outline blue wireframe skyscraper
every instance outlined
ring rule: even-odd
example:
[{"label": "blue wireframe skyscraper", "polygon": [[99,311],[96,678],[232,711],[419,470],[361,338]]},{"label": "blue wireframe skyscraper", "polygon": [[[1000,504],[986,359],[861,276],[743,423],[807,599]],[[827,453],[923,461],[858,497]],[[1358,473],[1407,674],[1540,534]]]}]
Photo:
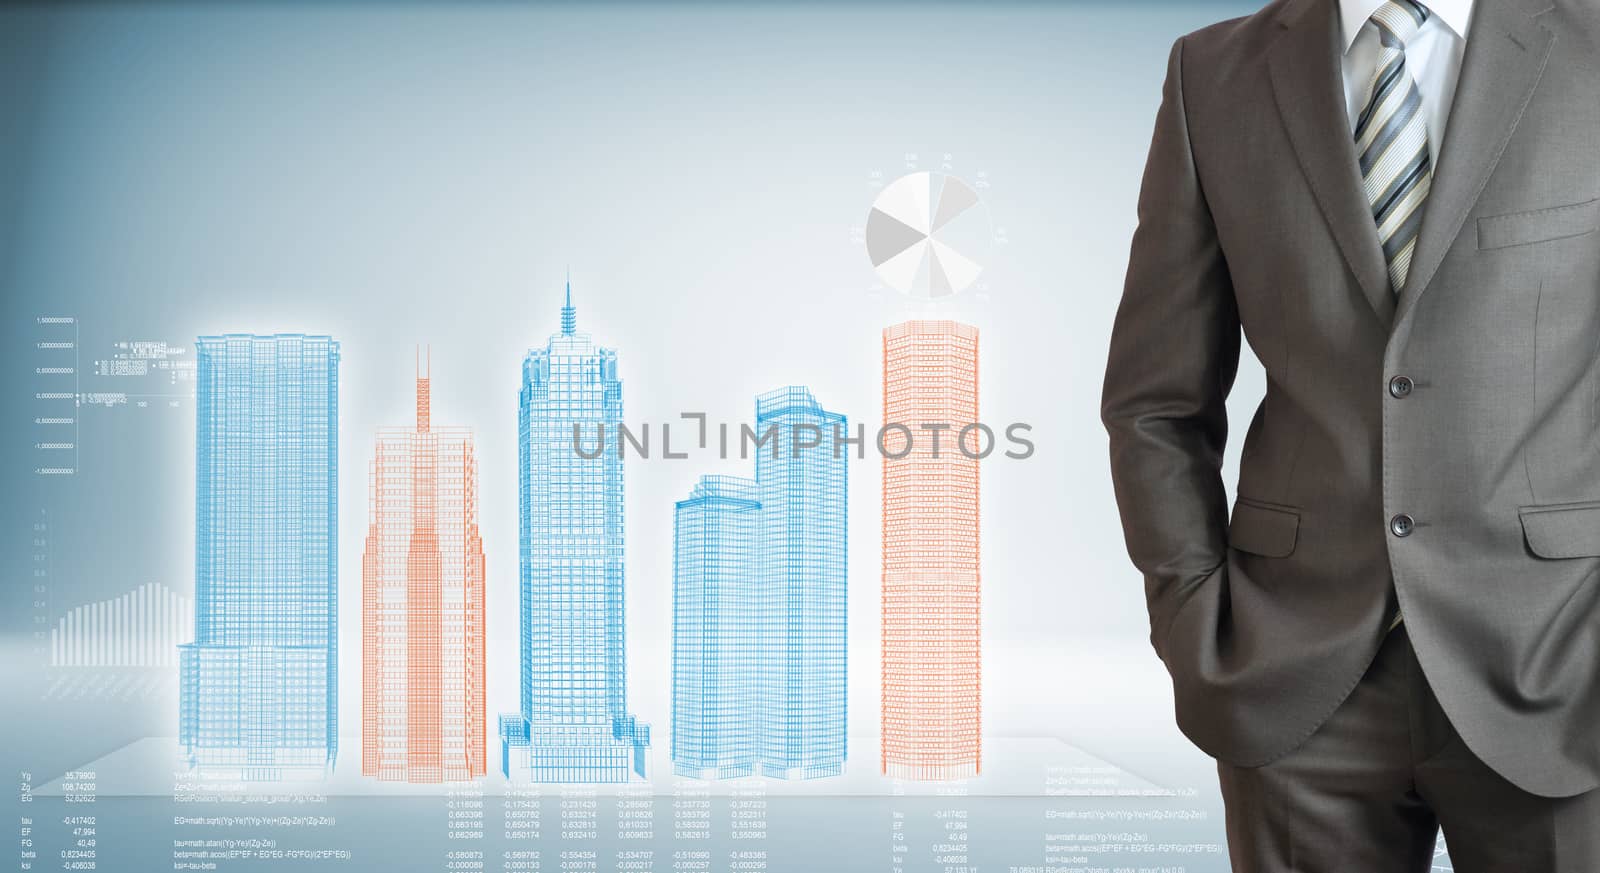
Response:
[{"label": "blue wireframe skyscraper", "polygon": [[730,476],[704,476],[685,500],[676,502],[674,524],[672,757],[676,774],[697,778],[731,778],[753,775],[759,764],[758,728],[761,656],[760,595],[758,576],[762,522],[758,485],[752,480]]},{"label": "blue wireframe skyscraper", "polygon": [[757,397],[756,480],[725,476],[704,476],[687,499],[676,503],[674,550],[674,630],[672,756],[677,774],[704,778],[731,778],[758,773],[775,778],[810,778],[840,775],[846,755],[846,475],[845,416],[823,410],[806,387],[790,386]]},{"label": "blue wireframe skyscraper", "polygon": [[846,563],[847,447],[837,439],[847,431],[845,416],[825,410],[805,387],[789,386],[757,396],[757,433],[775,429],[776,443],[756,454],[756,475],[762,508],[762,544],[760,562],[763,655],[760,738],[763,775],[781,778],[810,778],[840,775],[846,756]]},{"label": "blue wireframe skyscraper", "polygon": [[187,765],[230,778],[264,780],[324,774],[334,766],[337,750],[337,445],[339,345],[328,337],[291,334],[260,336],[230,334],[197,339],[196,612],[195,642],[180,646],[179,742]]},{"label": "blue wireframe skyscraper", "polygon": [[643,777],[650,730],[627,713],[625,700],[623,463],[618,443],[623,411],[615,351],[595,346],[588,334],[578,332],[568,284],[560,334],[553,335],[544,349],[531,349],[523,360],[519,423],[520,533],[520,712],[500,716],[503,770],[508,778],[538,782],[622,782],[637,774]]}]

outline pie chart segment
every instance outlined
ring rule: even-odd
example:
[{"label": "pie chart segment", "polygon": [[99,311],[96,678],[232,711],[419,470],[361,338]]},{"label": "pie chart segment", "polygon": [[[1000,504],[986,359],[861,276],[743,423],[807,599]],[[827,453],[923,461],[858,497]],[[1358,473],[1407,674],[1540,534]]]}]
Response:
[{"label": "pie chart segment", "polygon": [[898,179],[885,188],[874,203],[874,209],[908,226],[925,235],[930,232],[930,218],[931,182],[929,173],[915,173]]},{"label": "pie chart segment", "polygon": [[961,181],[952,177],[943,177],[944,182],[935,201],[936,205],[931,224],[931,232],[936,232],[948,225],[954,219],[979,203],[976,192]]},{"label": "pie chart segment", "polygon": [[957,294],[974,284],[983,270],[982,262],[993,239],[988,217],[975,190],[959,178],[943,173],[919,172],[903,176],[882,189],[868,215],[865,238],[869,258],[882,282],[906,294],[923,299],[939,299]]},{"label": "pie chart segment", "polygon": [[879,267],[912,247],[926,243],[928,235],[882,211],[874,209],[869,215],[866,231],[866,245],[874,266]]},{"label": "pie chart segment", "polygon": [[982,269],[980,265],[962,255],[953,248],[935,239],[931,241],[932,259],[937,265],[936,272],[944,277],[944,287],[950,289],[946,293],[956,293],[955,289],[963,289],[975,282]]},{"label": "pie chart segment", "polygon": [[887,284],[897,288],[908,288],[915,287],[920,277],[926,275],[931,248],[928,240],[923,239],[881,264],[876,265],[879,274]]}]

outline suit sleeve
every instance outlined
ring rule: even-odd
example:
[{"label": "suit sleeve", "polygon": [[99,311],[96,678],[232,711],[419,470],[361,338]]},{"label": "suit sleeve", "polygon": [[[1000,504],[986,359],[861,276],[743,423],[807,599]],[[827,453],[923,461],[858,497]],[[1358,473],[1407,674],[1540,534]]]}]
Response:
[{"label": "suit sleeve", "polygon": [[1193,159],[1182,79],[1183,39],[1174,43],[1138,201],[1138,219],[1121,301],[1114,320],[1100,410],[1109,438],[1112,479],[1129,555],[1144,577],[1153,646],[1165,661],[1166,631],[1182,601],[1226,563],[1227,500],[1220,472],[1227,433],[1225,402],[1238,368],[1240,328],[1232,283]]}]

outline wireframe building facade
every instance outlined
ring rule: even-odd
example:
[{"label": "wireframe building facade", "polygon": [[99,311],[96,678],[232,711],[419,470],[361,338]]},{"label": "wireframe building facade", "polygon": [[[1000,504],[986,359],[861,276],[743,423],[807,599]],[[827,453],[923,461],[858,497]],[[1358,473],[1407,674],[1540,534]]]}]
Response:
[{"label": "wireframe building facade", "polygon": [[757,482],[733,476],[703,476],[687,499],[676,502],[674,519],[672,757],[676,774],[696,778],[731,778],[753,775],[759,766],[758,727],[761,655],[758,572],[762,521]]},{"label": "wireframe building facade", "polygon": [[337,752],[337,489],[338,344],[328,337],[291,334],[260,336],[234,335],[200,337],[197,342],[196,613],[194,642],[180,646],[179,742],[186,765],[227,778],[263,780],[322,775],[332,768]]},{"label": "wireframe building facade", "polygon": [[567,783],[620,782],[644,774],[650,728],[627,713],[624,638],[624,560],[623,463],[618,441],[623,409],[615,351],[596,346],[588,334],[577,331],[569,284],[559,332],[543,348],[530,350],[523,360],[519,421],[520,560],[520,711],[500,717],[502,769],[513,780]]},{"label": "wireframe building facade", "polygon": [[757,396],[757,432],[775,429],[776,445],[756,454],[756,476],[762,509],[762,545],[759,563],[763,657],[760,733],[763,775],[781,778],[811,778],[840,775],[847,755],[846,634],[847,474],[848,451],[834,439],[847,430],[845,416],[825,410],[805,387],[789,386]]},{"label": "wireframe building facade", "polygon": [[838,440],[848,432],[845,416],[825,410],[806,387],[792,386],[764,393],[756,398],[756,479],[705,475],[688,498],[675,504],[674,607],[673,761],[678,774],[706,778],[727,778],[755,774],[784,779],[836,776],[842,773],[847,751],[846,662],[847,447]]},{"label": "wireframe building facade", "polygon": [[471,430],[431,424],[431,378],[418,374],[415,426],[380,429],[369,473],[369,526],[362,563],[362,773],[382,780],[427,783],[470,780],[486,773],[486,735],[484,653],[485,560],[478,524],[478,472]]},{"label": "wireframe building facade", "polygon": [[[903,424],[917,437],[908,447],[890,431],[882,467],[882,662],[881,765],[884,775],[913,780],[949,780],[977,775],[981,770],[980,663],[979,461],[981,433],[967,431],[961,451],[962,428],[978,421],[978,333],[975,327],[951,321],[909,321],[883,330],[883,401],[885,422]],[[922,424],[949,426],[937,451]]]}]

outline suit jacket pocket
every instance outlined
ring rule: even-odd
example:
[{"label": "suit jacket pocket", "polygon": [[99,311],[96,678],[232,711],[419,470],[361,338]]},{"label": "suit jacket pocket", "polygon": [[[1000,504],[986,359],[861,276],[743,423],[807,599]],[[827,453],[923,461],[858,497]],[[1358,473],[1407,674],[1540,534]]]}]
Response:
[{"label": "suit jacket pocket", "polygon": [[1546,558],[1571,558],[1600,556],[1600,501],[1519,507],[1519,514],[1529,550],[1534,554]]},{"label": "suit jacket pocket", "polygon": [[1263,502],[1241,496],[1235,503],[1229,527],[1228,540],[1230,546],[1240,551],[1268,557],[1288,557],[1295,549],[1300,514],[1297,508]]},{"label": "suit jacket pocket", "polygon": [[1580,236],[1593,232],[1600,227],[1600,199],[1592,199],[1584,202],[1541,209],[1478,218],[1478,249],[1491,249]]}]

